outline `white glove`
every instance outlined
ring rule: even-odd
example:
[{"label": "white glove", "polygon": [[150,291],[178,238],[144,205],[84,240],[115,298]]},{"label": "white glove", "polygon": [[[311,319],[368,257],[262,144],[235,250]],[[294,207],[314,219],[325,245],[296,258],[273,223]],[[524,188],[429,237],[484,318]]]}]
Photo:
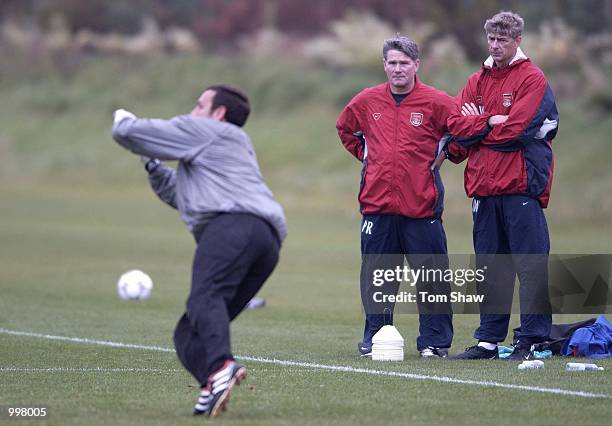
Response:
[{"label": "white glove", "polygon": [[131,118],[135,119],[136,117],[134,114],[124,109],[118,109],[113,113],[114,115],[114,124],[116,124],[127,118]]}]

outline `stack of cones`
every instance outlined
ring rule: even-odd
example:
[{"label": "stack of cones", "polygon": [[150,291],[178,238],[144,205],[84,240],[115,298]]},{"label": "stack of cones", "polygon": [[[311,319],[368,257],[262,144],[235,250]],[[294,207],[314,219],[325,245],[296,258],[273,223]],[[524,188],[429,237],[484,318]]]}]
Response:
[{"label": "stack of cones", "polygon": [[372,360],[385,361],[403,361],[404,357],[404,353],[403,349],[404,343],[404,339],[395,327],[391,325],[386,325],[379,330],[374,336],[372,340]]}]

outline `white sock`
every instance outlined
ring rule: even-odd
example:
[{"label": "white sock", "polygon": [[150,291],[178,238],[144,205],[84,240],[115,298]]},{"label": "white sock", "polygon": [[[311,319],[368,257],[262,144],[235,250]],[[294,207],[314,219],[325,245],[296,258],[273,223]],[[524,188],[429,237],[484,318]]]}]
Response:
[{"label": "white sock", "polygon": [[492,350],[497,348],[497,344],[493,343],[481,341],[478,344],[479,347],[482,347],[488,350]]}]

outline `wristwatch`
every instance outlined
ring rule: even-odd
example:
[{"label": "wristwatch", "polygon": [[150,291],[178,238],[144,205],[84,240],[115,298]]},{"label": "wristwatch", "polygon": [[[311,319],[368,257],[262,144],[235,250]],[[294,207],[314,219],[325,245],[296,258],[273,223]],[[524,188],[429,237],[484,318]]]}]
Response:
[{"label": "wristwatch", "polygon": [[145,170],[149,173],[153,172],[159,165],[162,162],[158,159],[154,158],[152,159],[150,159],[144,166]]},{"label": "wristwatch", "polygon": [[446,143],[442,149],[443,154],[444,153],[446,159],[449,159],[450,155],[448,147],[448,142],[447,145]]}]

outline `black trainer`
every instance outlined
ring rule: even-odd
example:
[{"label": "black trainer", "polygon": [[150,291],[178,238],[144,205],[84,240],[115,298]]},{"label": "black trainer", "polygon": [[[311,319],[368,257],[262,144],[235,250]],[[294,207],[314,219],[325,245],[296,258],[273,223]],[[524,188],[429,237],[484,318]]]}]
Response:
[{"label": "black trainer", "polygon": [[193,409],[193,415],[200,415],[205,414],[209,411],[210,405],[210,389],[208,385],[201,388],[200,393],[198,400]]},{"label": "black trainer", "polygon": [[210,390],[208,413],[209,417],[213,418],[217,417],[220,412],[225,411],[231,395],[232,388],[236,385],[240,385],[241,381],[246,380],[246,369],[232,360],[226,360],[222,368],[210,376],[208,380],[208,386]]},{"label": "black trainer", "polygon": [[466,360],[489,359],[499,359],[497,347],[491,350],[486,349],[483,347],[476,345],[471,347],[466,348],[465,352],[449,357],[449,359],[456,360]]},{"label": "black trainer", "polygon": [[358,351],[361,357],[371,357],[372,355],[372,345],[371,343],[363,342],[359,342],[357,346],[358,347]]},{"label": "black trainer", "polygon": [[529,360],[533,359],[532,345],[525,345],[517,344],[514,348],[513,352],[505,360],[516,361],[520,361]]},{"label": "black trainer", "polygon": [[420,352],[420,356],[424,358],[444,358],[448,357],[448,348],[441,348],[429,346],[419,351]]}]

